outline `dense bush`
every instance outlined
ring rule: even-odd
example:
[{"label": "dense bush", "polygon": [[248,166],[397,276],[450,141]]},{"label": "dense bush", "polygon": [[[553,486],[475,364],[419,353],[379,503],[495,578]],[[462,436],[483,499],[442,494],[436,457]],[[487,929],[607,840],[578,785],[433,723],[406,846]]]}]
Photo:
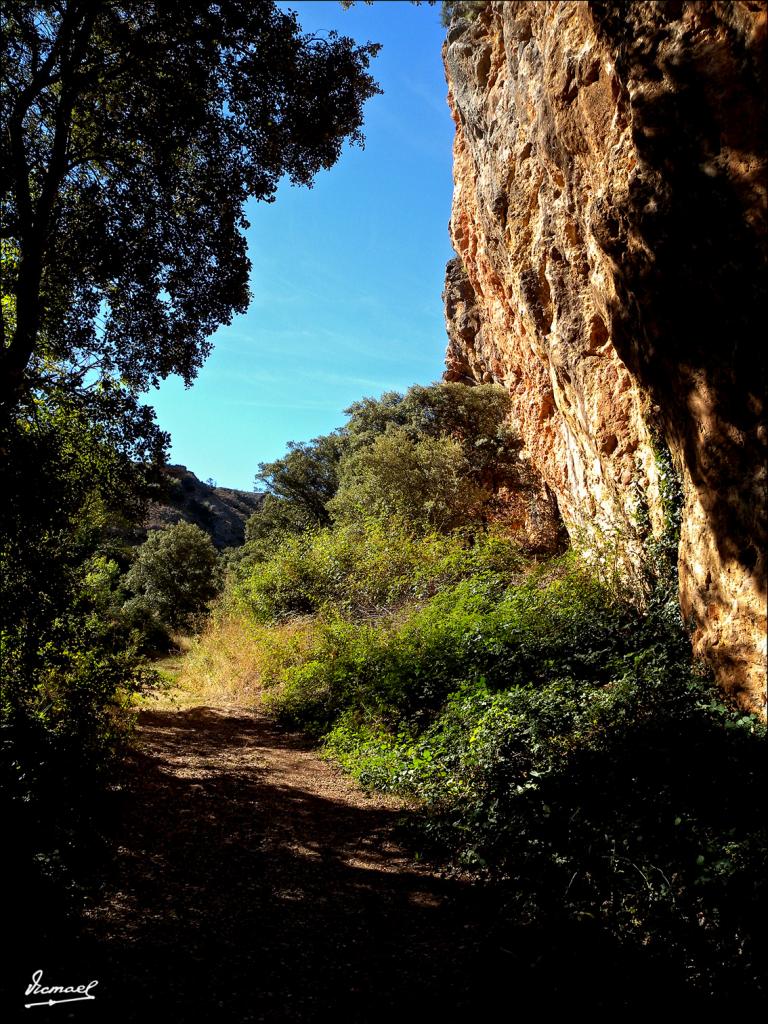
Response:
[{"label": "dense bush", "polygon": [[447,584],[473,573],[484,578],[503,579],[522,564],[517,546],[507,538],[491,534],[447,537],[439,534],[417,535],[402,521],[367,518],[341,526],[287,538],[267,561],[252,564],[245,560],[234,566],[234,593],[261,623],[292,615],[313,613],[327,607],[356,618],[381,614],[408,601],[425,599]]},{"label": "dense bush", "polygon": [[403,427],[389,429],[370,444],[349,454],[342,464],[339,490],[327,507],[337,521],[354,522],[369,514],[398,519],[422,530],[435,529],[447,531],[477,521],[480,517],[482,507],[492,495],[473,481],[469,463],[459,442],[447,436],[412,439]]},{"label": "dense bush", "polygon": [[627,656],[628,637],[634,626],[632,610],[614,606],[609,595],[571,558],[543,568],[533,568],[513,587],[510,562],[493,569],[490,557],[497,545],[506,543],[495,539],[478,548],[460,549],[462,558],[445,554],[450,542],[444,540],[443,557],[429,568],[433,598],[400,614],[372,625],[340,616],[337,604],[316,627],[315,652],[307,664],[283,677],[279,694],[273,698],[282,715],[295,724],[321,731],[342,711],[351,705],[367,711],[385,707],[405,719],[415,716],[423,722],[452,691],[469,679],[484,679],[492,688],[545,683],[566,673],[604,683]]},{"label": "dense bush", "polygon": [[722,705],[709,687],[684,667],[651,653],[607,686],[566,677],[545,684],[493,691],[481,678],[458,688],[424,731],[400,721],[396,728],[373,710],[348,709],[328,736],[327,750],[365,784],[417,796],[422,804],[424,840],[503,881],[509,920],[542,923],[557,916],[597,920],[619,940],[671,966],[704,994],[722,999],[756,998],[761,972],[761,946],[768,892],[762,867],[768,839],[762,814],[764,727]]},{"label": "dense bush", "polygon": [[460,445],[466,460],[465,473],[476,485],[493,488],[518,481],[522,466],[517,456],[521,447],[520,438],[510,424],[511,402],[508,392],[498,385],[484,384],[471,386],[454,382],[440,382],[428,386],[414,385],[404,395],[394,392],[385,393],[380,399],[366,398],[354,403],[346,411],[348,419],[340,433],[347,440],[348,450],[356,452],[371,446],[378,437],[394,430],[404,431],[411,440],[449,438]]},{"label": "dense bush", "polygon": [[220,583],[218,555],[209,536],[197,526],[183,521],[163,529],[151,532],[139,549],[132,564],[123,581],[124,587],[135,596],[126,609],[126,614],[139,620],[144,615],[155,617],[159,624],[171,628],[189,628],[219,591]]},{"label": "dense bush", "polygon": [[278,497],[268,492],[264,497],[258,509],[247,521],[245,530],[246,550],[234,549],[231,553],[234,561],[241,561],[245,558],[251,561],[263,561],[268,559],[280,542],[290,536],[296,536],[319,525],[317,520],[301,503]]},{"label": "dense bush", "polygon": [[123,556],[121,537],[126,524],[138,518],[151,481],[140,464],[148,453],[128,434],[118,443],[87,409],[62,397],[58,402],[40,400],[0,431],[3,500],[0,504],[0,813],[9,838],[7,876],[25,897],[26,914],[36,938],[77,902],[76,878],[81,878],[89,849],[100,840],[92,815],[97,796],[131,734],[133,698],[152,677],[127,634],[117,625],[115,603]]},{"label": "dense bush", "polygon": [[309,526],[324,526],[332,522],[325,505],[336,492],[338,485],[338,465],[347,447],[339,431],[313,439],[309,442],[289,442],[287,455],[270,463],[260,463],[256,481],[267,488],[268,497],[277,500],[264,504],[254,515],[251,531],[262,535],[265,529],[256,525],[275,515],[280,504],[288,506],[279,525],[282,529],[286,524],[285,516],[289,514],[299,530]]},{"label": "dense bush", "polygon": [[30,781],[45,764],[56,763],[55,751],[78,762],[99,761],[99,751],[113,748],[125,692],[140,684],[144,671],[130,643],[120,652],[104,600],[120,571],[116,562],[101,552],[111,546],[110,534],[121,527],[124,515],[138,515],[148,484],[127,441],[122,449],[76,405],[40,401],[32,413],[4,429],[2,436],[4,501],[0,513],[0,641],[2,648],[0,704],[7,754],[15,766],[11,773]]}]

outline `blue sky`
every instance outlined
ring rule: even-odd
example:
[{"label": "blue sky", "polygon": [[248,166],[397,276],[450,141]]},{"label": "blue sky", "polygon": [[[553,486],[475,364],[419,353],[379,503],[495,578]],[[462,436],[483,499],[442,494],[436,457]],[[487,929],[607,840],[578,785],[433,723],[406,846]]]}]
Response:
[{"label": "blue sky", "polygon": [[311,190],[281,185],[275,204],[250,204],[249,252],[253,266],[249,312],[215,334],[215,349],[190,390],[174,377],[148,396],[162,427],[172,434],[171,462],[185,464],[202,479],[213,477],[219,485],[252,490],[258,463],[282,455],[288,440],[305,440],[331,430],[343,421],[343,409],[358,398],[440,378],[446,340],[441,299],[445,262],[452,254],[446,228],[450,212],[452,123],[448,111],[440,50],[444,35],[437,7],[416,7],[406,2],[379,2],[343,11],[338,1],[281,4],[298,12],[303,30],[314,33],[335,29],[358,40],[384,44],[371,70],[385,93],[372,99],[365,107],[366,149],[347,147],[336,167],[320,175]]}]

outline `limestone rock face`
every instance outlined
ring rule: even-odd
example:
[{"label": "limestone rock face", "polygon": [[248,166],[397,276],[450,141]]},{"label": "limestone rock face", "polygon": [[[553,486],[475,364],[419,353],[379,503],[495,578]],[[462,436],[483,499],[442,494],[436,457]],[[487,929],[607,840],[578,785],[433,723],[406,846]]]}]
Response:
[{"label": "limestone rock face", "polygon": [[764,415],[766,291],[766,4],[742,2],[568,2],[496,2],[468,5],[449,28],[444,53],[451,109],[456,125],[451,236],[458,259],[449,262],[445,296],[448,330],[447,379],[499,382],[510,390],[527,455],[556,499],[571,536],[614,539],[628,565],[639,563],[650,535],[661,533],[671,514],[665,454],[669,450],[684,490],[679,565],[682,612],[694,623],[694,652],[711,663],[723,685],[749,707],[762,707],[765,699],[766,504],[766,428]]}]

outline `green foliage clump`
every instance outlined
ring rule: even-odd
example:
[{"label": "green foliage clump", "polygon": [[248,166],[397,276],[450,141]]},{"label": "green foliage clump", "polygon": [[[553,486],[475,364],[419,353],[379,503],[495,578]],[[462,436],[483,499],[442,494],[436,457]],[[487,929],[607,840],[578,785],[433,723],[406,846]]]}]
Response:
[{"label": "green foliage clump", "polygon": [[[33,414],[2,430],[4,502],[0,514],[0,629],[3,651],[2,696],[3,716],[13,734],[32,722],[41,735],[70,733],[83,750],[96,750],[103,724],[107,746],[112,699],[119,688],[129,684],[132,673],[142,674],[129,643],[123,655],[116,655],[116,636],[105,604],[121,570],[109,553],[110,537],[124,526],[126,514],[138,514],[151,485],[143,469],[134,462],[135,450],[116,447],[100,423],[95,424],[76,406],[39,401]],[[66,706],[78,706],[65,726]],[[91,702],[90,712],[85,706],[86,695]]]},{"label": "green foliage clump", "polygon": [[275,544],[286,537],[300,534],[318,525],[317,521],[307,514],[298,501],[283,500],[268,492],[264,497],[258,510],[246,521],[245,540],[250,548],[250,553],[263,560],[274,552]]},{"label": "green foliage clump", "polygon": [[492,485],[507,481],[519,472],[518,452],[521,445],[520,439],[510,424],[511,402],[508,392],[498,385],[486,384],[470,386],[454,382],[440,382],[428,386],[414,385],[403,396],[396,392],[385,393],[380,399],[366,398],[352,404],[346,411],[349,418],[342,432],[348,438],[353,451],[368,446],[377,437],[394,428],[404,428],[412,439],[450,437],[461,445],[468,462],[468,470],[477,484]]},{"label": "green foliage clump", "polygon": [[385,518],[397,518],[419,529],[451,530],[477,520],[482,505],[491,495],[473,483],[461,444],[449,437],[424,437],[413,442],[405,428],[394,428],[381,435],[370,445],[353,452],[344,460],[338,494],[327,504],[330,511],[338,521],[354,522],[369,513]]},{"label": "green foliage clump", "polygon": [[474,21],[484,8],[488,8],[488,0],[442,0],[441,7],[441,22],[444,27],[450,28],[457,24]]},{"label": "green foliage clump", "polygon": [[501,487],[525,488],[529,485],[519,456],[520,439],[510,425],[510,397],[503,388],[493,385],[468,386],[455,383],[437,383],[428,387],[415,385],[404,394],[392,392],[358,401],[346,410],[347,421],[340,430],[305,443],[291,443],[285,456],[270,463],[261,463],[256,481],[267,487],[267,499],[247,523],[247,547],[238,557],[252,563],[265,558],[283,538],[338,521],[348,523],[374,515],[406,521],[415,529],[450,531],[461,525],[480,524],[494,506],[494,496]]},{"label": "green foliage clump", "polygon": [[422,726],[437,713],[449,694],[469,680],[483,679],[488,686],[541,685],[570,671],[594,682],[610,678],[614,663],[625,656],[625,644],[631,621],[629,611],[613,608],[602,589],[590,581],[578,566],[568,561],[547,572],[534,571],[511,587],[511,574],[489,571],[478,558],[466,560],[455,575],[434,573],[440,579],[433,597],[403,614],[374,625],[331,615],[317,627],[314,652],[306,664],[285,673],[271,701],[283,719],[316,732],[329,728],[338,714],[353,708],[365,713],[387,710],[387,717]]},{"label": "green foliage clump", "polygon": [[91,411],[60,396],[56,402],[38,400],[27,414],[0,428],[3,502],[0,506],[0,814],[13,840],[10,875],[32,899],[31,921],[51,920],[50,901],[72,896],[73,863],[92,829],[84,808],[109,773],[131,733],[133,696],[153,680],[127,630],[118,623],[119,580],[126,558],[120,538],[127,525],[136,520],[152,487],[150,475],[136,458],[145,454],[126,433],[118,443],[105,424],[89,416]]},{"label": "green foliage clump", "polygon": [[657,432],[653,448],[658,478],[659,494],[663,519],[662,527],[657,536],[650,535],[646,537],[645,551],[648,580],[647,590],[651,604],[657,608],[678,606],[678,557],[684,498],[681,481],[668,446]]},{"label": "green foliage clump", "polygon": [[153,617],[163,626],[171,628],[189,628],[217,594],[220,588],[218,555],[209,536],[194,524],[181,522],[152,532],[138,550],[132,564],[123,581],[125,589],[134,596],[124,610],[128,617],[140,621],[143,613]]},{"label": "green foliage clump", "polygon": [[425,840],[501,880],[510,919],[542,923],[552,918],[595,919],[621,942],[674,967],[706,996],[743,998],[745,984],[754,995],[760,973],[758,940],[768,902],[768,889],[761,867],[768,842],[761,806],[765,728],[759,722],[724,706],[710,687],[681,664],[669,663],[658,651],[648,651],[607,685],[566,677],[540,685],[493,690],[481,677],[456,689],[427,728],[391,727],[371,711],[347,710],[327,737],[327,750],[363,783],[419,797]]},{"label": "green foliage clump", "polygon": [[[287,455],[270,463],[260,463],[256,480],[267,487],[269,501],[252,518],[250,534],[259,537],[264,536],[263,522],[277,515],[281,505],[290,509],[290,514],[298,530],[315,525],[324,526],[330,524],[331,518],[326,509],[326,504],[335,495],[338,485],[338,466],[344,451],[343,441],[337,432],[316,438],[309,442],[289,442]],[[289,524],[285,518],[280,524],[283,529]]]},{"label": "green foliage clump", "polygon": [[283,619],[292,615],[305,615],[329,609],[351,618],[381,615],[406,602],[424,600],[446,584],[472,572],[497,578],[515,570],[521,562],[517,546],[508,539],[490,534],[480,538],[447,537],[436,533],[419,536],[403,522],[370,518],[286,539],[267,561],[250,564],[243,560],[235,569],[233,592],[260,623]]}]

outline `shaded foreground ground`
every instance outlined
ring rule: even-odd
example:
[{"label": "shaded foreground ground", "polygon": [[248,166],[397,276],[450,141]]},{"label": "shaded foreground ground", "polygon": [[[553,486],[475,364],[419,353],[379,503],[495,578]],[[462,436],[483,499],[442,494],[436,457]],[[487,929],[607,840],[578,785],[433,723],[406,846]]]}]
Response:
[{"label": "shaded foreground ground", "polygon": [[410,858],[397,838],[401,809],[395,801],[369,796],[315,754],[304,740],[282,730],[262,714],[231,705],[142,712],[140,750],[131,757],[122,791],[114,796],[111,855],[98,898],[91,901],[78,932],[25,950],[19,969],[26,984],[33,969],[44,968],[48,983],[75,984],[98,978],[95,1001],[24,1011],[18,998],[21,1019],[113,1021],[337,1021],[517,1019],[528,1011],[635,1007],[657,1001],[633,968],[616,974],[615,951],[601,950],[593,935],[499,927],[493,891],[439,874]]}]

